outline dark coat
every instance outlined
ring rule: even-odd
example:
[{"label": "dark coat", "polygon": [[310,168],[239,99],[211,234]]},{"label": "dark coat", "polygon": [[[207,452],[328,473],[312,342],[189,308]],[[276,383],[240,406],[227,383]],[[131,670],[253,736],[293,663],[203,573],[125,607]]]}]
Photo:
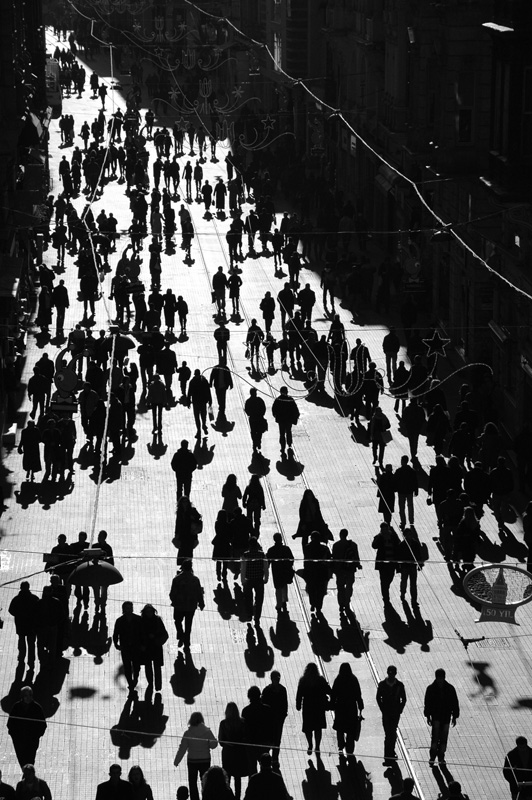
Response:
[{"label": "dark coat", "polygon": [[163,664],[163,646],[169,637],[163,621],[159,616],[153,615],[151,618],[146,616],[141,616],[141,625],[142,645],[141,664],[153,663],[162,667]]},{"label": "dark coat", "polygon": [[532,748],[527,746],[526,754],[522,755],[517,747],[508,752],[506,756],[503,771],[503,775],[510,785],[511,792],[517,792],[518,788],[518,783],[529,782],[532,778]]},{"label": "dark coat", "polygon": [[17,739],[21,740],[25,739],[30,740],[40,739],[45,733],[47,726],[43,710],[40,704],[35,701],[29,703],[19,700],[12,707],[7,723],[7,727],[9,734],[14,741]]},{"label": "dark coat", "polygon": [[428,686],[425,693],[424,706],[424,716],[447,724],[452,719],[457,720],[460,713],[459,703],[455,687],[445,680],[440,688],[436,680]]},{"label": "dark coat", "polygon": [[326,712],[331,694],[331,690],[327,682],[324,677],[319,676],[316,681],[307,681],[301,678],[299,682],[296,697],[296,708],[303,711],[302,730],[305,734],[313,731],[326,728]]},{"label": "dark coat", "polygon": [[338,674],[333,684],[331,696],[331,704],[335,714],[333,726],[335,730],[350,734],[350,733],[355,732],[359,725],[358,719],[364,707],[360,686],[358,679],[353,675],[346,679]]}]

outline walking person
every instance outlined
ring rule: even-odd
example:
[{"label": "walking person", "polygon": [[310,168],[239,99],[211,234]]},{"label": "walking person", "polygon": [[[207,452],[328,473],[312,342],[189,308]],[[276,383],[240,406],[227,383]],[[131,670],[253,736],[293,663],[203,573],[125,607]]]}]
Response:
[{"label": "walking person", "polygon": [[381,513],[385,522],[390,525],[392,519],[392,515],[395,509],[395,487],[393,467],[391,464],[386,464],[383,472],[380,472],[377,478],[377,495],[379,499],[378,508],[378,512]]},{"label": "walking person", "polygon": [[382,715],[382,721],[384,732],[384,758],[383,765],[388,766],[396,764],[397,754],[395,750],[399,721],[407,700],[404,684],[397,679],[397,669],[394,665],[390,665],[387,670],[387,675],[385,679],[379,682],[376,695],[376,700]]},{"label": "walking person", "polygon": [[128,775],[128,782],[131,784],[133,796],[132,800],[153,800],[153,793],[151,787],[147,782],[142,769],[139,765],[135,765],[130,768]]},{"label": "walking person", "polygon": [[288,585],[292,583],[294,578],[294,556],[289,546],[284,544],[281,533],[277,532],[273,536],[274,543],[267,551],[266,556],[269,560],[272,574],[272,578],[275,589],[276,599],[276,609],[278,613],[283,612],[287,612],[288,592]]},{"label": "walking person", "polygon": [[249,356],[252,370],[253,370],[255,361],[257,373],[259,370],[259,362],[260,346],[264,340],[264,333],[258,324],[256,319],[253,318],[247,332],[246,339],[246,345],[249,352]]},{"label": "walking person", "polygon": [[400,520],[400,525],[403,530],[406,526],[406,515],[405,511],[408,507],[408,519],[410,526],[414,525],[414,496],[418,495],[419,488],[417,472],[409,464],[409,458],[406,454],[401,457],[401,466],[394,472],[394,486],[398,500]]},{"label": "walking person", "polygon": [[425,425],[425,411],[419,403],[418,398],[412,397],[410,401],[403,411],[401,418],[401,422],[409,442],[411,459],[413,464],[419,464],[417,456],[418,450],[418,445],[419,437]]},{"label": "walking person", "polygon": [[191,714],[187,729],[182,736],[180,745],[174,759],[174,765],[176,768],[187,754],[187,766],[190,800],[199,800],[198,783],[198,776],[200,780],[211,765],[211,750],[218,746],[218,742],[212,731],[205,725],[203,715],[196,711]]},{"label": "walking person", "polygon": [[377,406],[374,411],[371,417],[368,428],[369,437],[372,446],[373,460],[373,464],[378,463],[381,468],[383,467],[383,462],[386,445],[391,439],[390,429],[391,425],[388,419],[379,406]]},{"label": "walking person", "polygon": [[20,698],[11,708],[7,722],[7,730],[12,740],[19,765],[23,768],[27,765],[34,765],[41,738],[47,729],[47,725],[42,706],[34,700],[33,689],[29,686],[23,686],[20,691]]},{"label": "walking person", "polygon": [[34,765],[31,763],[26,763],[23,767],[23,775],[22,780],[17,783],[15,791],[15,797],[18,800],[32,800],[37,797],[40,800],[52,800],[52,796],[48,784],[42,779],[37,777]]},{"label": "walking person", "polygon": [[336,576],[337,598],[340,614],[349,612],[356,570],[361,569],[358,547],[354,541],[348,538],[348,532],[345,528],[340,530],[339,535],[339,540],[333,544],[332,551],[332,568]]},{"label": "walking person", "polygon": [[141,611],[141,636],[142,645],[141,662],[144,666],[149,690],[155,685],[155,691],[160,693],[162,686],[163,646],[169,638],[165,625],[152,604],[146,604]]},{"label": "walking person", "polygon": [[417,596],[417,572],[422,569],[424,564],[422,546],[415,528],[412,526],[403,531],[404,539],[399,545],[397,553],[400,564],[399,569],[401,577],[400,584],[400,596],[402,601],[405,602],[407,585],[410,584],[410,594],[412,605],[418,607]]},{"label": "walking person", "polygon": [[268,424],[265,416],[266,412],[266,406],[264,400],[258,396],[257,389],[253,386],[250,390],[250,395],[244,405],[244,409],[248,418],[253,449],[254,453],[261,449],[263,433],[268,430]]},{"label": "walking person", "polygon": [[109,780],[98,784],[96,794],[96,800],[134,800],[134,790],[132,784],[126,781],[121,778],[122,770],[120,764],[112,764],[109,769]]},{"label": "walking person", "polygon": [[286,457],[286,447],[292,448],[292,427],[297,424],[299,417],[299,410],[293,397],[289,396],[287,387],[282,385],[279,396],[274,400],[272,407],[272,413],[279,427],[279,439],[282,458]]},{"label": "walking person", "polygon": [[285,720],[288,714],[288,697],[286,687],[281,684],[281,675],[277,670],[273,670],[270,674],[270,683],[264,689],[262,693],[262,699],[265,704],[269,706],[272,711],[273,719],[272,757],[273,765],[279,767],[279,754]]},{"label": "walking person", "polygon": [[36,472],[40,472],[42,468],[40,451],[41,435],[33,420],[28,420],[26,428],[22,431],[18,448],[18,453],[23,455],[22,466],[26,473],[26,480],[34,481]]},{"label": "walking person", "polygon": [[226,327],[225,320],[221,320],[219,326],[215,329],[213,334],[216,344],[218,355],[220,362],[227,362],[227,349],[230,338],[230,330]]},{"label": "walking person", "polygon": [[257,626],[260,622],[264,597],[264,585],[268,582],[269,574],[269,562],[265,557],[262,549],[256,537],[252,536],[249,541],[247,550],[242,554],[240,573],[245,603],[250,617],[252,616]]},{"label": "walking person", "polygon": [[242,506],[246,509],[248,520],[249,520],[257,538],[260,536],[260,531],[261,515],[262,511],[266,509],[264,491],[261,484],[259,475],[255,474],[251,476],[242,498]]},{"label": "walking person", "polygon": [[257,763],[263,754],[269,754],[273,740],[274,720],[272,709],[263,702],[260,688],[252,685],[248,690],[247,695],[249,703],[242,711],[242,718],[245,720],[248,746],[248,751],[249,774],[253,775],[257,767]]},{"label": "walking person", "polygon": [[237,705],[232,701],[226,704],[224,718],[220,723],[218,733],[218,740],[222,750],[222,766],[225,770],[229,778],[234,780],[234,792],[235,800],[241,800],[241,779],[249,774],[246,741],[246,727]]},{"label": "walking person", "polygon": [[27,654],[28,666],[31,670],[35,663],[35,650],[37,630],[36,624],[39,601],[39,597],[30,591],[30,583],[27,581],[22,581],[20,585],[20,592],[11,600],[8,611],[14,618],[15,628],[18,638],[18,662],[24,664]]},{"label": "walking person", "polygon": [[528,744],[527,739],[523,736],[516,737],[516,747],[511,750],[506,754],[503,771],[503,776],[509,784],[512,800],[529,800],[532,794],[529,790],[531,787],[524,785],[529,784],[532,779],[532,749]]},{"label": "walking person", "polygon": [[174,610],[174,620],[177,634],[178,646],[184,645],[185,649],[190,649],[190,638],[194,615],[197,609],[204,610],[204,592],[198,577],[193,572],[192,560],[186,560],[181,563],[181,568],[173,579],[170,591],[170,600]]},{"label": "walking person", "polygon": [[440,765],[445,765],[445,756],[450,725],[455,726],[460,714],[459,703],[455,687],[446,680],[446,672],[442,667],[435,670],[435,680],[426,688],[424,702],[424,714],[431,729],[431,741],[429,759],[429,766],[433,767],[437,756]]},{"label": "walking person", "polygon": [[202,375],[199,369],[196,369],[188,387],[187,397],[192,406],[197,432],[195,437],[200,438],[202,427],[204,433],[208,434],[207,422],[207,407],[212,405],[212,397],[209,383],[206,377]]},{"label": "walking person", "polygon": [[218,405],[218,414],[221,419],[226,418],[226,399],[227,391],[233,389],[233,382],[231,370],[229,370],[225,361],[221,359],[219,364],[212,368],[209,383],[210,387],[214,388]]},{"label": "walking person", "polygon": [[358,740],[360,735],[362,713],[364,709],[364,704],[358,679],[353,673],[349,663],[345,662],[340,665],[338,674],[333,683],[331,691],[331,705],[334,712],[334,720],[333,727],[336,733],[339,752],[344,750],[348,756],[353,756],[355,748],[355,744]]},{"label": "walking person", "polygon": [[260,757],[260,771],[250,775],[245,795],[243,800],[265,800],[271,798],[279,798],[279,800],[291,800],[282,777],[279,773],[273,771],[273,767],[272,758],[269,753],[263,753]]},{"label": "walking person", "polygon": [[152,410],[153,424],[152,434],[162,433],[162,414],[163,410],[167,405],[168,400],[167,395],[167,390],[161,379],[160,375],[156,373],[150,382],[146,396],[146,406]]},{"label": "walking person", "polygon": [[171,462],[171,467],[176,476],[177,486],[177,499],[183,496],[189,497],[191,489],[192,476],[197,467],[197,459],[189,448],[189,442],[186,440],[182,440],[179,448],[174,455]]},{"label": "walking person", "polygon": [[374,538],[372,544],[372,548],[376,550],[375,568],[379,573],[381,592],[385,610],[391,605],[390,600],[390,587],[395,575],[397,557],[400,541],[396,533],[387,523],[383,522],[380,526],[380,531]]},{"label": "walking person", "polygon": [[304,548],[304,575],[306,583],[306,587],[311,607],[311,611],[321,615],[324,598],[327,592],[327,588],[330,577],[330,565],[331,553],[329,549],[321,540],[321,535],[318,531],[314,531],[311,535],[310,543]]},{"label": "walking person", "polygon": [[383,339],[382,348],[385,355],[387,376],[389,384],[392,384],[395,377],[395,373],[397,368],[397,358],[400,348],[400,341],[398,336],[394,327],[390,327],[389,331]]},{"label": "walking person", "polygon": [[141,617],[133,612],[133,603],[125,600],[122,604],[122,614],[115,622],[113,634],[113,643],[116,649],[120,651],[124,674],[128,684],[129,691],[133,692],[137,684],[140,670],[142,633],[141,632]]},{"label": "walking person", "polygon": [[305,668],[304,672],[298,683],[296,698],[296,711],[302,711],[302,730],[306,737],[308,745],[307,754],[311,755],[313,751],[313,738],[315,752],[320,753],[322,733],[326,726],[326,713],[331,695],[331,689],[325,679],[319,672],[316,663],[310,662]]}]

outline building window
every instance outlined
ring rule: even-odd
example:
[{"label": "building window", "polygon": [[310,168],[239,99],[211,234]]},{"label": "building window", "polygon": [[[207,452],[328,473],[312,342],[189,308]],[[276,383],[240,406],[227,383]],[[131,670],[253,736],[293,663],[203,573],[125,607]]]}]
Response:
[{"label": "building window", "polygon": [[273,51],[275,66],[276,71],[282,69],[282,37],[280,32],[274,32],[273,37]]}]

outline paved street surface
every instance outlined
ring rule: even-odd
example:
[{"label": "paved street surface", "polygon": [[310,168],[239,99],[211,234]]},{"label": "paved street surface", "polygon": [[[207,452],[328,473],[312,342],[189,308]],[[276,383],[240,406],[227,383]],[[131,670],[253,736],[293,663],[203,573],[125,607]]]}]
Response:
[{"label": "paved street surface", "polygon": [[[241,262],[243,322],[230,324],[229,366],[235,372],[235,387],[228,397],[226,427],[210,422],[208,436],[196,441],[192,411],[179,404],[164,415],[162,443],[153,440],[151,413],[144,408],[137,415],[137,437],[120,464],[110,465],[97,496],[95,462],[86,449],[79,419],[74,482],[64,493],[26,484],[16,446],[31,406],[25,399],[16,437],[6,437],[4,455],[14,489],[2,520],[0,564],[2,618],[0,687],[4,717],[24,682],[34,681],[36,697],[43,705],[49,724],[37,756],[37,772],[48,781],[55,799],[86,800],[107,777],[109,764],[120,761],[126,774],[132,764],[140,763],[157,799],[170,798],[186,778],[186,765],[174,769],[172,760],[192,710],[199,710],[216,733],[229,699],[244,707],[250,685],[266,686],[270,669],[279,669],[291,702],[281,753],[281,770],[293,798],[387,798],[400,788],[400,775],[413,774],[421,797],[434,799],[454,776],[473,800],[510,797],[501,769],[505,752],[514,746],[515,736],[528,733],[532,702],[530,650],[530,605],[516,612],[520,626],[474,622],[479,613],[453,589],[448,569],[432,538],[436,535],[435,515],[422,490],[415,502],[416,527],[429,548],[430,561],[419,575],[419,613],[400,602],[398,577],[392,587],[393,614],[384,615],[371,542],[380,524],[370,448],[352,435],[349,422],[335,408],[330,388],[327,404],[308,396],[301,380],[277,369],[274,375],[251,375],[243,341],[252,316],[262,320],[257,306],[267,289],[276,297],[284,279],[274,276],[273,258],[257,257]],[[313,488],[334,537],[345,526],[359,546],[364,568],[357,576],[352,605],[359,623],[340,623],[333,580],[324,607],[327,623],[312,623],[308,599],[300,577],[289,589],[289,622],[277,620],[272,584],[268,584],[260,629],[240,620],[231,577],[227,594],[217,585],[210,541],[226,475],[234,472],[243,491],[252,471],[250,437],[243,405],[252,385],[258,388],[269,407],[284,382],[302,412],[294,437],[294,464],[280,462],[277,427],[270,415],[262,449],[268,460],[262,472],[266,503],[260,541],[269,548],[274,531],[280,531],[300,559],[301,543],[291,538],[297,528],[299,504],[304,488]],[[61,532],[72,542],[80,531],[97,532],[106,528],[124,583],[110,589],[106,618],[94,618],[94,604],[73,619],[73,643],[58,670],[16,677],[16,634],[6,609],[25,575],[37,593],[49,580],[43,573],[42,553],[51,549]],[[189,204],[195,230],[191,265],[178,245],[174,256],[163,255],[162,292],[169,286],[189,302],[188,340],[174,345],[179,359],[207,373],[216,362],[210,283],[219,264],[227,271],[226,221],[205,220],[203,205]],[[331,716],[323,739],[321,761],[307,755],[300,714],[294,709],[297,683],[307,662],[315,660],[331,684],[341,663],[348,660],[360,681],[366,706],[355,768],[339,758]],[[178,651],[168,594],[177,563],[174,545],[175,481],[169,461],[183,437],[189,439],[202,465],[193,480],[191,499],[203,515],[204,527],[193,565],[206,591],[206,609],[196,615],[189,660]],[[124,599],[132,599],[138,612],[147,601],[156,606],[171,635],[165,649],[162,693],[150,699],[142,674],[137,699],[129,700],[118,653],[110,642],[113,626]],[[451,733],[445,772],[428,767],[429,730],[422,714],[424,689],[440,665],[457,689],[463,713]],[[383,733],[375,698],[376,684],[394,662],[409,697],[400,727],[399,761],[395,771],[382,766]],[[347,309],[339,308],[351,347],[360,335],[383,370],[382,340],[387,321],[376,317],[359,327]],[[95,218],[102,207],[114,213],[122,230],[132,222],[128,199],[115,179],[93,206]],[[83,317],[74,258],[67,255],[65,277],[72,302],[65,321],[67,332]],[[99,107],[87,88],[82,99],[66,99],[63,110],[75,116],[77,133],[86,118],[90,125]],[[5,782],[14,783],[20,774],[5,724],[0,727],[0,764]],[[408,444],[398,430],[391,397],[386,393],[381,405],[393,424],[393,438],[385,459],[397,466]],[[301,283],[309,282],[318,296],[313,322],[320,336],[330,328],[322,306],[317,264],[301,270]],[[23,382],[44,350],[53,358],[59,347],[41,340],[36,327],[29,337]],[[107,327],[114,314],[114,303],[107,300],[114,271],[107,275],[103,301],[98,302],[95,331]],[[57,169],[62,153],[56,119],[51,126],[50,158],[55,194],[59,192]],[[210,183],[225,176],[226,146],[219,146],[219,161],[202,165]],[[522,528],[518,522],[509,541],[509,562],[522,555]],[[498,543],[496,525],[488,509],[481,525],[492,542]],[[424,483],[434,455],[423,441],[420,452]],[[126,108],[121,93],[111,91],[106,106]],[[128,240],[123,234],[110,261],[114,268]],[[54,266],[56,250],[48,249],[45,263]],[[149,287],[146,246],[142,278]],[[112,731],[116,726],[133,731],[128,737]],[[456,632],[465,640],[486,637],[465,647]],[[86,202],[83,195],[74,201],[79,212]],[[277,197],[277,211],[284,211],[283,197]],[[214,763],[220,763],[220,749],[213,752]],[[280,335],[279,314],[272,330]]]}]

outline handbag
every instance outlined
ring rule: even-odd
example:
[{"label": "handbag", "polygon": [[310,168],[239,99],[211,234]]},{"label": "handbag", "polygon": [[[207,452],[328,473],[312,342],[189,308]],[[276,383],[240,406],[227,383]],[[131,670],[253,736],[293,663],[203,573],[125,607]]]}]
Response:
[{"label": "handbag", "polygon": [[211,302],[214,304],[216,301],[216,293],[213,289],[213,291],[211,291]]},{"label": "handbag", "polygon": [[248,346],[245,351],[245,358],[248,359],[250,358],[250,349]]},{"label": "handbag", "polygon": [[390,430],[386,430],[381,433],[382,438],[382,443],[387,444],[391,442],[393,437]]}]

